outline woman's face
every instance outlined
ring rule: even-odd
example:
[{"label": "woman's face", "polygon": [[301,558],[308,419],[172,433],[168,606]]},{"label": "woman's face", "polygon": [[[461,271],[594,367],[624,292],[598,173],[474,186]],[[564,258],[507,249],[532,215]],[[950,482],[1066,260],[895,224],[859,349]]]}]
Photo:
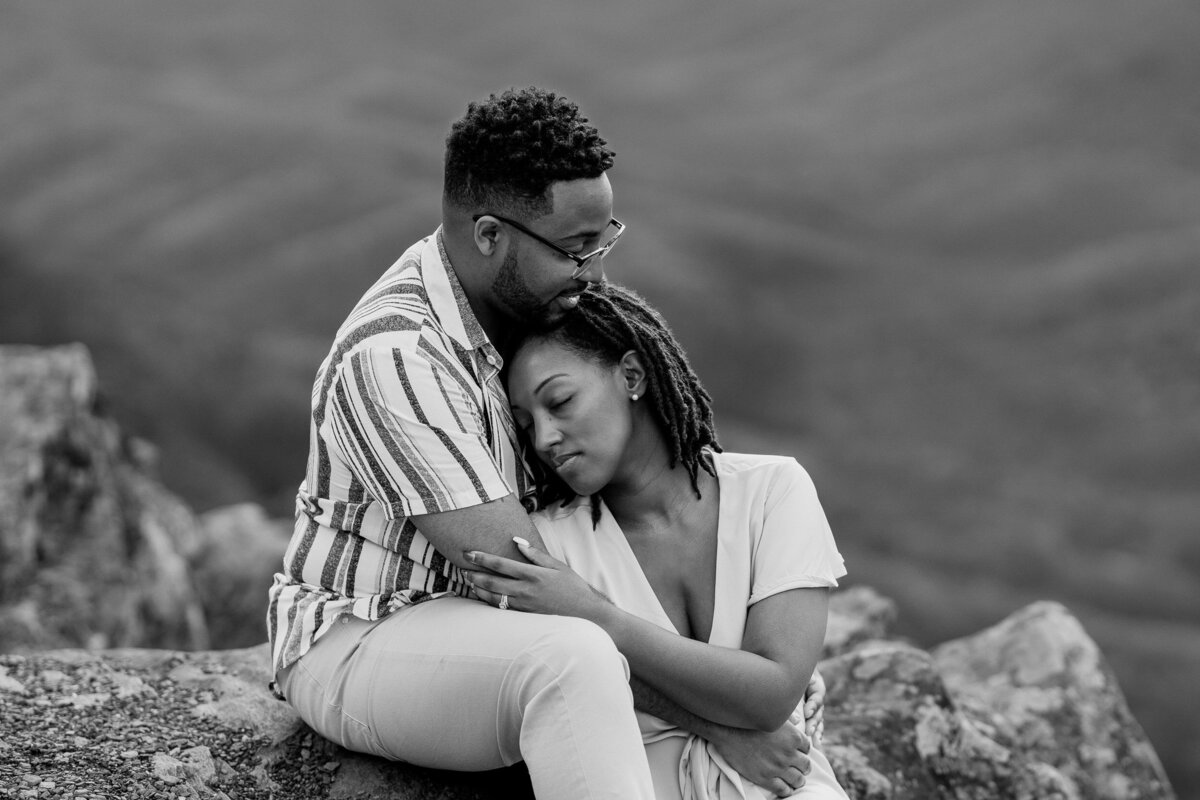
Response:
[{"label": "woman's face", "polygon": [[557,341],[533,338],[521,346],[510,364],[508,389],[516,423],[525,433],[540,460],[553,470],[576,494],[589,495],[598,492],[610,483],[623,462],[633,429],[633,416],[626,372],[622,365],[608,365],[578,354]]}]

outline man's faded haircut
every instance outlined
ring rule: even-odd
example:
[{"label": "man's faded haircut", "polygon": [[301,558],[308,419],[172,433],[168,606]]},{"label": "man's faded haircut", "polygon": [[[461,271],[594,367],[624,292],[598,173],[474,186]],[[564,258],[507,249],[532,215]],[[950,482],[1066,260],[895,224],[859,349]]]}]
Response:
[{"label": "man's faded haircut", "polygon": [[444,198],[454,206],[473,213],[501,213],[532,220],[553,211],[549,187],[559,181],[598,177],[612,166],[615,154],[572,100],[545,89],[530,87],[491,95],[486,101],[469,103],[466,115],[452,126],[446,141],[444,172]]}]

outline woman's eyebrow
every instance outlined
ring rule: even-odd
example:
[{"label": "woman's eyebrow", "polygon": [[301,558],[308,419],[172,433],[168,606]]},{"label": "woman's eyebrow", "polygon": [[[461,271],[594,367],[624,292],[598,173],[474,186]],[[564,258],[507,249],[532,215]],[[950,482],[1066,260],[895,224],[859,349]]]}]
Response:
[{"label": "woman's eyebrow", "polygon": [[557,373],[552,375],[551,375],[544,379],[534,388],[533,393],[536,395],[548,383],[552,380],[559,377],[568,377],[566,373]]}]

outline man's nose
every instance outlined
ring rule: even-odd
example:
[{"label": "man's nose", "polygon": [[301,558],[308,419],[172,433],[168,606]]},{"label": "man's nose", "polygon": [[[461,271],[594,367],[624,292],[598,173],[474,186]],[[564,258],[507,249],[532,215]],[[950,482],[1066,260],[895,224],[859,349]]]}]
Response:
[{"label": "man's nose", "polygon": [[578,275],[578,279],[583,280],[589,283],[599,283],[603,281],[605,276],[603,264],[604,256],[597,256],[587,262],[584,268]]}]

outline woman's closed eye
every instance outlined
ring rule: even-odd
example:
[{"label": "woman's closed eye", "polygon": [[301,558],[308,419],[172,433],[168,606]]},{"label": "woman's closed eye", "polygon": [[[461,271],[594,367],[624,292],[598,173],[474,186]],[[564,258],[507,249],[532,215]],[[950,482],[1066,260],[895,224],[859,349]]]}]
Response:
[{"label": "woman's closed eye", "polygon": [[[533,438],[535,425],[532,417],[526,412],[514,413],[514,421],[519,431],[529,438]],[[560,397],[551,397],[545,402],[545,407],[553,412],[564,411],[575,398],[574,393]]]}]

